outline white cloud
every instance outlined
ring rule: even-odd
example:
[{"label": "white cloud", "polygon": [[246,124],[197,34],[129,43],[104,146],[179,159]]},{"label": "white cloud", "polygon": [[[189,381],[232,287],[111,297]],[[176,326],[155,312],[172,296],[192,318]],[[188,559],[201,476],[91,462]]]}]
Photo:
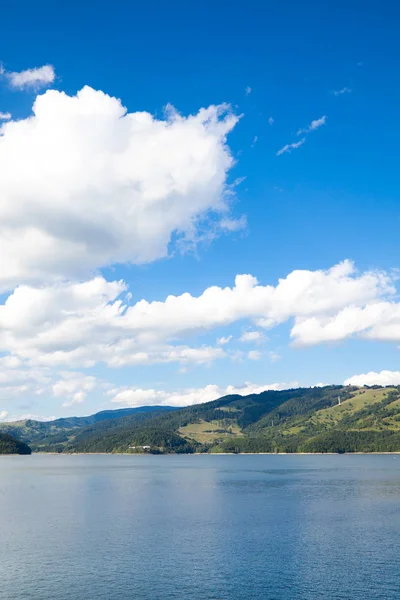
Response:
[{"label": "white cloud", "polygon": [[27,395],[34,396],[39,396],[43,394],[48,387],[51,380],[50,374],[47,369],[39,368],[31,368],[24,365],[16,356],[5,356],[0,359],[0,396],[3,401]]},{"label": "white cloud", "polygon": [[279,150],[277,151],[276,155],[279,156],[285,153],[289,153],[294,149],[296,149],[303,145],[305,141],[305,138],[303,138],[297,142],[289,144],[287,144]]},{"label": "white cloud", "polygon": [[237,219],[233,219],[228,217],[224,217],[220,220],[220,224],[221,228],[227,232],[234,232],[242,230],[246,228],[247,224],[247,220],[245,214],[243,216]]},{"label": "white cloud", "polygon": [[182,345],[176,345],[174,346],[166,344],[158,348],[153,348],[149,347],[148,351],[139,349],[135,351],[135,342],[133,339],[130,343],[122,344],[111,349],[110,353],[104,347],[100,357],[107,362],[108,366],[112,367],[116,367],[140,365],[163,364],[178,362],[183,365],[210,365],[214,360],[224,358],[228,355],[220,348],[215,348],[208,346],[203,346],[195,348]]},{"label": "white cloud", "polygon": [[0,120],[10,120],[12,116],[11,113],[7,112],[0,112]]},{"label": "white cloud", "polygon": [[233,336],[231,335],[225,337],[223,336],[217,339],[217,344],[220,345],[225,345],[229,343],[233,338]]},{"label": "white cloud", "polygon": [[284,383],[276,383],[259,385],[248,382],[241,386],[236,386],[230,385],[224,388],[211,383],[203,388],[191,388],[176,392],[171,392],[162,390],[134,388],[126,389],[116,389],[111,391],[112,398],[111,402],[115,403],[120,406],[136,407],[145,405],[176,406],[180,407],[193,405],[212,401],[227,395],[244,395],[257,394],[267,390],[280,390],[285,389],[289,386]]},{"label": "white cloud", "polygon": [[223,348],[204,345],[192,348],[187,343],[188,338],[247,319],[266,330],[294,318],[290,337],[298,344],[312,344],[341,339],[358,332],[382,338],[394,330],[400,338],[400,310],[398,305],[387,300],[395,291],[392,278],[384,272],[367,272],[358,274],[350,261],[345,261],[329,269],[316,271],[298,270],[279,280],[276,286],[259,284],[252,275],[237,275],[234,287],[210,287],[197,297],[185,293],[179,296],[169,296],[163,301],[148,302],[143,300],[127,306],[122,299],[126,294],[126,284],[121,281],[107,282],[101,276],[83,283],[64,283],[39,287],[19,286],[0,307],[0,351],[7,352],[31,365],[53,367],[59,365],[69,368],[85,368],[101,362],[113,367],[132,365],[178,362],[182,365],[209,364],[214,360],[228,357]]},{"label": "white cloud", "polygon": [[226,185],[227,174],[234,163],[225,138],[239,120],[226,105],[211,106],[185,118],[169,108],[165,120],[158,120],[146,112],[128,113],[119,100],[86,86],[75,97],[52,89],[37,97],[33,107],[33,115],[25,120],[9,121],[0,126],[0,198],[0,289],[10,289],[24,282],[40,283],[62,279],[82,279],[100,267],[118,263],[146,263],[169,255],[171,240],[181,249],[191,248],[207,232],[208,238],[224,228],[230,231],[239,228],[229,211],[233,190]]},{"label": "white cloud", "polygon": [[91,376],[86,376],[79,372],[66,371],[59,374],[61,378],[52,384],[52,392],[55,397],[64,397],[67,399],[63,404],[64,407],[69,407],[73,405],[81,403],[86,399],[87,393],[93,391],[97,385],[97,381],[95,377]]},{"label": "white cloud", "polygon": [[307,318],[298,320],[291,332],[292,337],[303,345],[311,345],[326,342],[338,342],[355,335],[360,335],[366,338],[384,341],[391,341],[395,342],[400,340],[400,305],[395,302],[376,301],[369,302],[364,306],[346,306],[335,314],[331,315],[317,315]]},{"label": "white cloud", "polygon": [[256,350],[252,350],[248,352],[248,359],[255,361],[261,360],[262,354],[260,351]]},{"label": "white cloud", "polygon": [[7,417],[8,416],[8,412],[4,410],[2,411],[0,411],[0,421],[4,421]]},{"label": "white cloud", "polygon": [[250,86],[246,86],[245,89],[245,94],[246,96],[250,94],[252,92],[252,88]]},{"label": "white cloud", "polygon": [[273,117],[269,117],[268,122],[269,125],[273,125],[274,121],[275,121]]},{"label": "white cloud", "polygon": [[281,358],[281,356],[277,353],[273,351],[270,351],[269,354],[269,356],[271,363],[274,363],[280,360]]},{"label": "white cloud", "polygon": [[258,140],[258,136],[254,136],[252,144],[252,147],[254,147]]},{"label": "white cloud", "polygon": [[[56,398],[62,397],[66,399],[63,406],[70,406],[77,403],[83,402],[89,392],[93,391],[98,385],[96,378],[79,372],[67,371],[55,372],[46,367],[31,367],[13,355],[0,358],[0,396],[3,401],[21,399],[25,399],[30,405],[35,397]],[[15,420],[15,416],[6,419]]]},{"label": "white cloud", "polygon": [[265,341],[265,337],[264,333],[256,330],[252,330],[254,331],[247,331],[242,334],[239,339],[240,342],[249,343],[254,342],[259,343]]},{"label": "white cloud", "polygon": [[25,413],[27,414],[22,414],[17,416],[15,415],[9,415],[5,418],[5,422],[11,422],[28,420],[32,420],[46,422],[51,421],[56,419],[57,417],[53,415],[51,416],[45,416],[34,413]]},{"label": "white cloud", "polygon": [[400,371],[395,371],[383,370],[378,373],[376,372],[371,372],[364,374],[355,375],[345,380],[344,385],[352,385],[361,387],[366,385],[370,386],[373,385],[388,386],[392,385],[395,386],[400,385]]},{"label": "white cloud", "polygon": [[339,96],[347,93],[351,93],[352,91],[351,89],[347,87],[344,87],[338,90],[334,90],[333,93],[335,96]]},{"label": "white cloud", "polygon": [[326,122],[327,117],[325,115],[320,118],[312,121],[308,127],[304,129],[300,129],[297,131],[297,135],[302,135],[300,134],[308,133],[317,129],[324,125]]},{"label": "white cloud", "polygon": [[18,89],[31,88],[37,89],[50,84],[55,80],[55,72],[52,65],[45,65],[41,67],[29,69],[18,72],[5,72],[11,86]]}]

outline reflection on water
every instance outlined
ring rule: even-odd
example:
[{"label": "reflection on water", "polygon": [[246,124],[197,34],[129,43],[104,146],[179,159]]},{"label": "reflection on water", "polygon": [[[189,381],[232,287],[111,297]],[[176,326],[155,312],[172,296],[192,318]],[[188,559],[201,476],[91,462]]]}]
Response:
[{"label": "reflection on water", "polygon": [[400,542],[400,456],[41,456],[0,458],[0,598],[7,600],[124,600],[128,599],[153,600],[188,599],[203,600],[340,600],[397,599],[400,586],[400,561],[397,550]]}]

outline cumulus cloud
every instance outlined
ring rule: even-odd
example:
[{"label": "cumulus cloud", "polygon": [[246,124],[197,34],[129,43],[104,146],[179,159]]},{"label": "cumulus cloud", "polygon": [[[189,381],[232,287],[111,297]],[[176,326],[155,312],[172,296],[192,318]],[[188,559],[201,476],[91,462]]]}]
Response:
[{"label": "cumulus cloud", "polygon": [[41,368],[32,368],[23,364],[23,363],[17,356],[5,356],[0,358],[0,398],[4,401],[25,395],[36,396],[42,395],[46,390],[51,380],[48,370]]},{"label": "cumulus cloud", "polygon": [[290,153],[293,149],[297,149],[304,144],[305,140],[305,138],[303,138],[297,142],[291,143],[292,144],[287,144],[279,150],[277,151],[276,155],[279,156],[285,153]]},{"label": "cumulus cloud", "polygon": [[18,72],[5,72],[6,77],[8,78],[11,87],[19,89],[30,88],[38,89],[38,88],[46,86],[52,83],[55,79],[55,73],[53,65],[45,65],[41,67],[29,69]]},{"label": "cumulus cloud", "polygon": [[225,345],[231,342],[233,338],[233,336],[231,335],[227,336],[223,336],[217,339],[217,344],[220,345]]},{"label": "cumulus cloud", "polygon": [[240,342],[249,343],[255,342],[258,343],[263,342],[265,339],[265,335],[260,331],[255,330],[251,331],[247,331],[242,334],[239,339]]},{"label": "cumulus cloud", "polygon": [[395,342],[400,340],[400,305],[396,302],[377,301],[368,303],[364,306],[347,306],[333,315],[324,314],[298,320],[291,332],[291,336],[302,345],[312,345],[324,342],[337,342],[356,335],[370,339]]},{"label": "cumulus cloud", "polygon": [[[225,348],[233,339],[229,334],[218,339],[215,346],[199,343],[199,337],[216,329],[247,320],[252,328],[245,331],[239,341],[256,343],[263,340],[264,331],[290,321],[291,339],[298,346],[340,341],[355,335],[373,339],[400,341],[400,305],[396,300],[395,275],[377,271],[358,272],[349,260],[326,270],[295,270],[273,285],[262,285],[250,274],[238,275],[231,287],[209,287],[197,297],[187,293],[150,302],[143,299],[133,303],[124,281],[108,281],[99,276],[85,282],[61,282],[36,287],[29,285],[19,286],[0,306],[0,352],[6,354],[0,358],[0,394],[3,399],[44,396],[62,399],[66,406],[80,403],[99,385],[93,377],[70,369],[84,369],[102,362],[110,367],[176,363],[183,369],[196,365],[208,366],[215,360],[260,360],[260,350],[241,351],[233,347]],[[122,390],[129,402],[141,395],[135,388],[135,394]],[[280,357],[271,350],[267,355],[272,363]],[[153,402],[162,402],[163,398],[157,393]]]},{"label": "cumulus cloud", "polygon": [[82,373],[78,372],[65,371],[60,373],[60,379],[53,383],[52,388],[52,392],[55,397],[65,397],[66,399],[62,406],[69,407],[73,405],[82,403],[86,399],[87,393],[93,391],[97,385],[96,377],[84,375]]},{"label": "cumulus cloud", "polygon": [[300,129],[297,131],[297,135],[301,135],[302,134],[311,132],[319,128],[325,124],[327,119],[326,115],[325,115],[320,118],[312,121],[308,127],[304,129]]},{"label": "cumulus cloud", "polygon": [[10,120],[12,116],[11,113],[7,112],[0,112],[0,120],[5,120],[3,121]]},{"label": "cumulus cloud", "polygon": [[0,288],[6,290],[24,282],[40,283],[62,279],[81,279],[101,267],[117,263],[146,263],[170,255],[172,239],[180,249],[192,248],[205,231],[235,230],[238,226],[230,214],[229,207],[233,191],[226,184],[227,173],[234,163],[225,138],[239,120],[226,105],[211,106],[185,118],[171,109],[162,121],[145,112],[128,113],[119,100],[86,86],[75,97],[52,89],[35,99],[32,116],[23,120],[7,122],[0,126],[0,198]]},{"label": "cumulus cloud", "polygon": [[8,416],[8,412],[4,410],[2,411],[0,411],[0,421],[2,421],[6,420],[7,416]]},{"label": "cumulus cloud", "polygon": [[370,372],[363,374],[355,375],[345,380],[344,385],[352,385],[361,387],[367,385],[371,386],[372,385],[388,386],[392,385],[395,386],[400,385],[400,371],[395,371],[383,370],[379,372]]},{"label": "cumulus cloud", "polygon": [[214,384],[210,384],[202,388],[191,388],[176,392],[171,392],[162,390],[134,388],[120,389],[110,390],[109,395],[113,396],[110,401],[120,406],[133,407],[146,405],[175,406],[182,407],[211,401],[227,395],[244,395],[257,394],[267,390],[278,390],[285,389],[289,386],[284,383],[276,383],[261,385],[248,382],[241,386],[236,386],[230,385],[224,388]]},{"label": "cumulus cloud", "polygon": [[[294,318],[291,336],[296,343],[305,345],[339,339],[370,328],[368,335],[388,335],[395,322],[387,316],[400,311],[397,304],[389,301],[395,290],[392,279],[386,272],[358,272],[349,260],[329,269],[313,271],[301,270],[293,271],[275,285],[261,285],[253,275],[238,275],[232,287],[210,287],[197,297],[187,293],[177,296],[169,296],[163,301],[149,302],[143,299],[131,305],[123,303],[127,287],[123,281],[108,282],[100,276],[83,283],[61,283],[35,288],[27,285],[18,287],[0,307],[0,351],[7,352],[33,366],[91,367],[99,361],[113,367],[154,363],[209,364],[214,360],[228,357],[221,342],[215,348],[204,344],[196,347],[188,345],[188,338],[247,319],[259,327],[268,329]],[[246,337],[256,341],[255,334],[249,331]],[[400,337],[400,317],[397,330]],[[363,327],[357,324],[363,319]]]},{"label": "cumulus cloud", "polygon": [[[26,364],[17,357],[13,356],[5,356],[0,358],[0,396],[3,401],[22,399],[27,400],[30,407],[33,398],[42,397],[56,399],[61,397],[65,400],[63,406],[69,406],[83,402],[89,392],[93,391],[98,385],[96,378],[80,372],[66,371],[57,372],[47,367],[32,367]],[[15,420],[15,415],[6,420]],[[36,416],[27,417],[25,418],[36,418]]]},{"label": "cumulus cloud", "polygon": [[262,355],[262,354],[260,351],[256,350],[253,350],[249,351],[247,356],[249,360],[257,361],[261,359]]},{"label": "cumulus cloud", "polygon": [[51,421],[56,419],[57,417],[53,415],[49,416],[46,416],[35,413],[24,413],[26,414],[14,415],[7,414],[7,417],[3,420],[6,422],[11,422],[28,420],[32,420],[46,422]]}]

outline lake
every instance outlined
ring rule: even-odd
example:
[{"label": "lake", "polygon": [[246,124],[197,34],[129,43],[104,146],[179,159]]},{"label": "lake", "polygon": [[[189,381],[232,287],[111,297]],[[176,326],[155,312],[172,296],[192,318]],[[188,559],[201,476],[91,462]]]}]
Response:
[{"label": "lake", "polygon": [[0,457],[0,599],[5,600],[166,600],[174,599],[213,600],[391,600],[400,597],[400,455],[374,455],[306,456],[286,455],[182,456],[76,456],[34,455],[25,457]]}]

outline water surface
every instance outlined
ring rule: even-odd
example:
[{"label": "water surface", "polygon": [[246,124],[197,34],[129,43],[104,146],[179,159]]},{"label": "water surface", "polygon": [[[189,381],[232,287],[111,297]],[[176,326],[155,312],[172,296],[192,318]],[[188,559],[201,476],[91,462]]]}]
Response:
[{"label": "water surface", "polygon": [[174,599],[213,600],[398,600],[400,585],[400,456],[269,456],[46,456],[35,455],[26,457],[0,457],[0,598],[6,600],[168,600]]}]

